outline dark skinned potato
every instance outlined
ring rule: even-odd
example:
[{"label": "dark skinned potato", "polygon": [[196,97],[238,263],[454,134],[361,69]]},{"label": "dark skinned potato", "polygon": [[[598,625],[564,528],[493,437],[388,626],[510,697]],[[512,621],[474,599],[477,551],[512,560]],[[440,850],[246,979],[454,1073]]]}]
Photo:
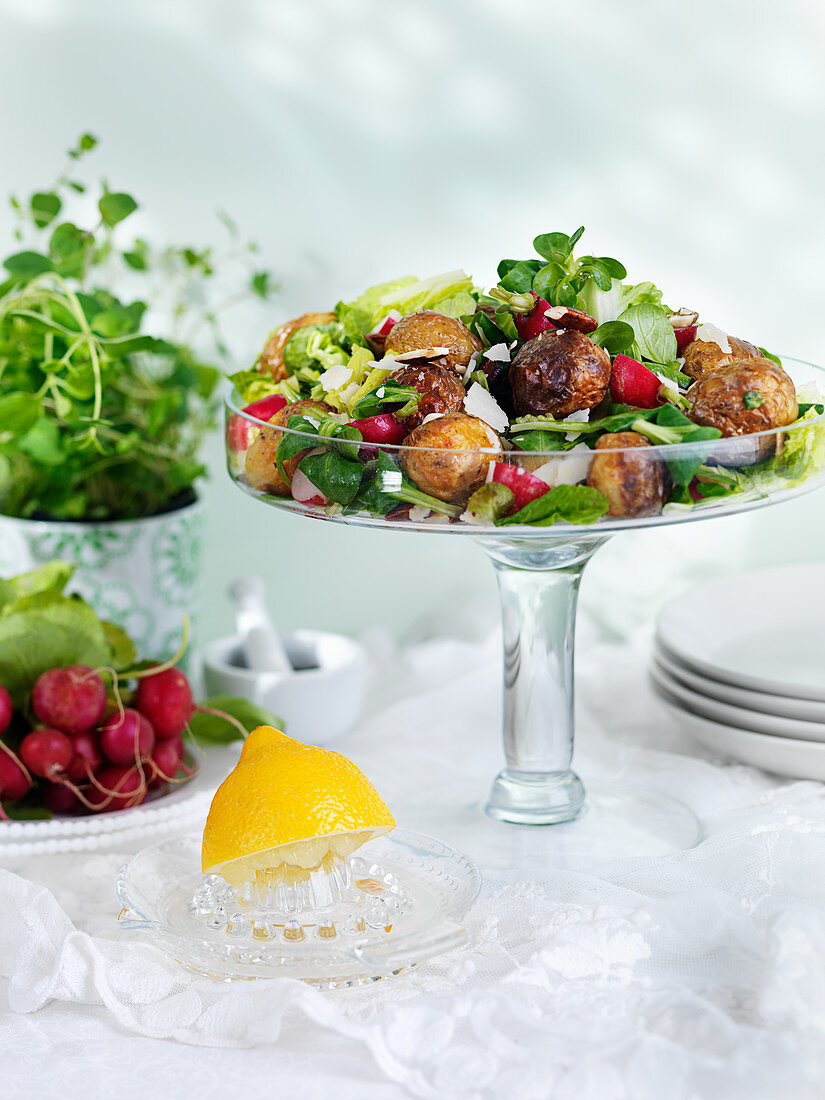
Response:
[{"label": "dark skinned potato", "polygon": [[618,518],[651,516],[660,513],[665,500],[665,468],[655,452],[649,453],[651,444],[635,431],[604,434],[596,443],[596,453],[590,465],[587,478],[587,485],[601,492],[609,502],[608,516]]},{"label": "dark skinned potato", "polygon": [[403,385],[413,387],[422,395],[416,410],[403,421],[408,432],[417,429],[426,417],[432,414],[440,414],[453,413],[462,411],[466,390],[460,378],[451,370],[436,366],[421,366],[410,364],[395,370],[389,377]]},{"label": "dark skinned potato", "polygon": [[309,312],[282,325],[271,333],[264,348],[259,357],[256,368],[260,373],[271,375],[274,381],[279,382],[288,376],[283,360],[283,353],[287,340],[297,329],[311,325],[320,325],[336,321],[335,313],[325,313]]},{"label": "dark skinned potato", "polygon": [[680,369],[691,378],[697,380],[732,363],[750,358],[760,357],[761,353],[758,348],[747,341],[731,336],[727,337],[732,351],[727,352],[714,342],[695,340],[685,347],[683,365]]},{"label": "dark skinned potato", "polygon": [[475,352],[480,354],[483,344],[458,320],[430,310],[423,310],[401,318],[390,331],[385,344],[385,354],[395,356],[440,347],[448,349],[444,359],[448,367],[461,375]]},{"label": "dark skinned potato", "polygon": [[308,399],[304,399],[286,405],[269,420],[270,427],[261,429],[248,448],[245,463],[247,481],[251,488],[279,496],[289,496],[291,480],[296,468],[311,446],[284,462],[287,481],[282,478],[276,462],[276,451],[283,433],[275,429],[286,427],[290,417],[313,412],[328,414],[335,411],[328,404]]},{"label": "dark skinned potato", "polygon": [[510,378],[516,415],[548,415],[561,419],[577,411],[595,407],[604,399],[609,387],[611,364],[608,353],[583,334],[572,330],[550,330],[524,343],[510,366]]},{"label": "dark skinned potato", "polygon": [[[781,427],[793,422],[798,416],[798,403],[793,381],[780,366],[765,358],[757,357],[731,363],[695,382],[687,392],[690,402],[689,417],[697,423],[717,428],[726,436],[740,436]],[[716,461],[726,465],[748,465],[762,460],[775,450],[776,438],[767,439],[743,440],[723,449],[717,448]]]},{"label": "dark skinned potato", "polygon": [[[495,454],[477,454],[480,449],[500,449],[500,442],[494,430],[478,418],[462,413],[452,413],[421,425],[407,436],[399,452],[400,463],[405,473],[424,492],[448,503],[465,503],[473,492],[485,482],[489,463],[495,460]],[[423,450],[418,448],[444,448],[444,451]]]}]

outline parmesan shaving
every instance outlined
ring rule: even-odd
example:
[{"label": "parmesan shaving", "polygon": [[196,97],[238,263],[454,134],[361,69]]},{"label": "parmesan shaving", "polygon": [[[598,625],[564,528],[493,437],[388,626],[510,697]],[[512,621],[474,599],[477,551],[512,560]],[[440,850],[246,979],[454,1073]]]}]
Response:
[{"label": "parmesan shaving", "polygon": [[720,348],[723,353],[731,353],[732,349],[727,334],[713,324],[705,323],[698,327],[695,339],[702,342],[715,344]]}]

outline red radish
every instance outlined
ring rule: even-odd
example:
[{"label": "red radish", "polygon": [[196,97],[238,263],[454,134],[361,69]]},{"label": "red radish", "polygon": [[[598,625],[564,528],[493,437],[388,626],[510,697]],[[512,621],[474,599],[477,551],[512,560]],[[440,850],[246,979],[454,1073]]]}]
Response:
[{"label": "red radish", "polygon": [[383,444],[396,444],[401,442],[407,433],[405,425],[391,413],[383,413],[377,415],[352,421],[351,425],[360,431],[365,442]]},{"label": "red radish", "polygon": [[[406,426],[391,413],[384,413],[352,421],[351,425],[359,430],[365,443],[372,444],[383,444],[396,445],[402,442],[408,432]],[[365,458],[377,457],[378,451],[373,447],[361,447],[359,453]]]},{"label": "red radish", "polygon": [[94,786],[85,794],[94,812],[106,812],[133,807],[144,801],[147,791],[145,778],[136,766],[130,767],[109,767],[102,770],[96,778],[99,786]]},{"label": "red radish", "polygon": [[47,783],[42,793],[43,801],[47,809],[56,814],[66,814],[79,811],[84,808],[74,791],[67,784],[57,783]]},{"label": "red radish", "polygon": [[640,362],[623,354],[617,354],[613,362],[610,383],[611,398],[614,402],[641,408],[654,408],[664,403],[658,395],[662,382],[655,374]]},{"label": "red radish", "polygon": [[10,694],[6,688],[0,685],[0,735],[7,729],[11,722],[13,714],[13,704]]},{"label": "red radish", "polygon": [[383,320],[378,324],[374,330],[366,335],[366,339],[370,341],[378,350],[383,351],[387,337],[397,322],[401,319],[401,313],[397,310],[391,310]]},{"label": "red radish", "polygon": [[[282,394],[274,394],[250,404],[243,409],[243,413],[266,422],[288,403]],[[250,427],[254,427],[244,417],[236,415],[230,418],[228,425],[228,440],[230,449],[234,451],[244,451],[248,444],[248,435]]]},{"label": "red radish", "polygon": [[135,708],[150,721],[157,739],[162,740],[177,738],[183,733],[194,711],[194,699],[188,679],[182,671],[173,667],[140,679],[134,701]]},{"label": "red radish", "polygon": [[525,341],[533,338],[544,332],[558,327],[546,316],[546,311],[551,308],[550,303],[538,297],[531,312],[526,314],[516,312],[513,316],[516,329],[520,338]]},{"label": "red radish", "polygon": [[157,787],[174,778],[179,769],[183,754],[183,741],[179,738],[157,742],[148,760],[148,771],[152,777],[149,783],[150,788]]},{"label": "red radish", "polygon": [[76,665],[63,668],[53,668],[41,674],[36,681],[32,693],[32,708],[36,716],[46,725],[70,734],[78,733],[96,726],[105,713],[107,698],[106,686],[99,674],[86,665]]},{"label": "red radish", "polygon": [[35,775],[49,779],[65,774],[74,752],[71,740],[67,735],[59,730],[46,727],[32,731],[24,737],[20,746],[20,756],[27,769]]},{"label": "red radish", "polygon": [[677,352],[679,356],[683,355],[685,348],[696,339],[698,326],[694,324],[683,328],[674,330],[677,346]]},{"label": "red radish", "polygon": [[[31,787],[30,779],[10,750],[3,746],[0,750],[0,800],[9,801],[15,801],[24,797]],[[2,812],[2,806],[0,806],[0,817],[6,817]]]},{"label": "red radish", "polygon": [[492,481],[505,486],[513,492],[515,500],[510,513],[520,510],[527,504],[548,492],[550,488],[548,484],[521,467],[497,462],[493,464]]},{"label": "red radish", "polygon": [[103,752],[109,761],[117,765],[134,765],[138,759],[147,758],[155,745],[155,732],[151,723],[144,715],[131,708],[125,708],[123,713],[115,712],[109,716],[100,728],[100,742]]},{"label": "red radish", "polygon": [[293,498],[300,503],[316,506],[328,505],[329,501],[299,468],[294,473],[291,484],[291,490]]},{"label": "red radish", "polygon": [[71,737],[73,756],[66,770],[66,777],[75,783],[88,781],[89,773],[95,773],[102,765],[103,759],[97,735],[94,731],[85,731]]}]

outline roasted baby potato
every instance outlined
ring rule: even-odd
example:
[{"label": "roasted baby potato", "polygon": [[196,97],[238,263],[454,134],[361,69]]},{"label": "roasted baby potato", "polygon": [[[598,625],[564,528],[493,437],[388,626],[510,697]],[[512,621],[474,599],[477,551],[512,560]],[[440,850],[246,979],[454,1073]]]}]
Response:
[{"label": "roasted baby potato", "polygon": [[473,354],[482,352],[482,344],[461,321],[430,310],[423,310],[401,318],[390,331],[385,344],[385,354],[394,356],[441,347],[448,349],[443,360],[449,368],[461,374],[468,364]]},{"label": "roasted baby potato", "polygon": [[551,330],[543,333],[525,343],[516,355],[510,368],[510,378],[516,415],[550,415],[556,418],[563,418],[579,410],[593,408],[601,402],[608,390],[612,364],[608,353],[583,334],[572,330]]},{"label": "roasted baby potato", "polygon": [[655,453],[645,453],[651,444],[640,434],[630,431],[604,434],[596,443],[596,453],[588,470],[587,484],[602,493],[609,502],[608,515],[618,518],[649,516],[661,513],[665,498],[665,467]]},{"label": "roasted baby potato", "polygon": [[287,426],[290,417],[315,411],[324,414],[333,413],[333,408],[325,403],[308,399],[304,399],[286,405],[273,416],[268,423],[273,427],[262,428],[250,444],[246,454],[245,467],[248,484],[254,489],[280,496],[289,496],[291,479],[296,468],[311,446],[284,462],[287,481],[282,478],[276,462],[276,451],[283,433],[275,429]]},{"label": "roasted baby potato", "polygon": [[[718,428],[724,436],[743,436],[780,427],[793,422],[798,417],[798,403],[793,381],[781,367],[766,358],[758,357],[731,363],[701,378],[690,387],[687,395],[691,403],[688,416],[698,423]],[[769,437],[761,439],[744,439],[715,450],[716,461],[720,464],[735,466],[751,465],[769,456],[776,448],[776,438]]]},{"label": "roasted baby potato", "polygon": [[441,367],[408,364],[396,370],[389,377],[402,385],[414,387],[422,396],[416,410],[403,421],[409,433],[420,426],[425,417],[434,414],[454,413],[462,411],[466,390],[461,380],[454,371]]},{"label": "roasted baby potato", "polygon": [[261,373],[268,374],[277,382],[288,376],[283,360],[283,352],[287,341],[294,331],[300,328],[312,325],[320,325],[336,321],[336,315],[332,313],[323,313],[309,312],[282,325],[271,333],[263,350],[260,355],[255,368]]},{"label": "roasted baby potato", "polygon": [[691,404],[688,416],[695,422],[718,428],[724,436],[742,435],[784,426],[794,421],[798,415],[798,404],[793,381],[779,365],[763,357],[747,358],[730,363],[698,380],[687,392]]},{"label": "roasted baby potato", "polygon": [[[446,502],[464,503],[485,481],[489,464],[495,460],[495,454],[478,454],[478,450],[501,452],[501,443],[495,431],[480,419],[463,413],[452,413],[421,425],[407,436],[399,452],[400,463],[405,473],[424,492]],[[445,450],[427,450],[421,448],[442,448]]]},{"label": "roasted baby potato", "polygon": [[723,350],[717,343],[694,339],[684,350],[684,364],[680,369],[691,378],[697,380],[731,363],[750,358],[762,356],[759,349],[747,341],[729,335],[727,339],[731,349],[729,352]]}]

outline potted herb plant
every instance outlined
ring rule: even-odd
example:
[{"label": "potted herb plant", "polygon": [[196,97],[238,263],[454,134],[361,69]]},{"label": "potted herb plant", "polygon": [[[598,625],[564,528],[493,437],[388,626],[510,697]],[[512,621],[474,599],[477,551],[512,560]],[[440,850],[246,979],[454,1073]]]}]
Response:
[{"label": "potted herb plant", "polygon": [[[216,363],[225,358],[214,301],[219,293],[225,304],[251,294],[266,298],[272,289],[269,274],[254,268],[254,245],[242,242],[232,221],[222,216],[231,239],[225,254],[179,246],[155,248],[122,225],[138,208],[132,196],[103,185],[96,195],[75,178],[77,162],[95,147],[96,139],[87,133],[69,153],[67,167],[50,188],[11,202],[17,216],[16,247],[3,262],[5,281],[0,282],[0,574],[19,573],[57,557],[75,566],[73,586],[103,616],[122,624],[143,651],[165,658],[178,646],[182,616],[197,610],[203,521],[196,488],[205,471],[198,454],[204,434],[215,425],[215,393],[221,374]],[[226,270],[243,284],[226,288]]]}]

